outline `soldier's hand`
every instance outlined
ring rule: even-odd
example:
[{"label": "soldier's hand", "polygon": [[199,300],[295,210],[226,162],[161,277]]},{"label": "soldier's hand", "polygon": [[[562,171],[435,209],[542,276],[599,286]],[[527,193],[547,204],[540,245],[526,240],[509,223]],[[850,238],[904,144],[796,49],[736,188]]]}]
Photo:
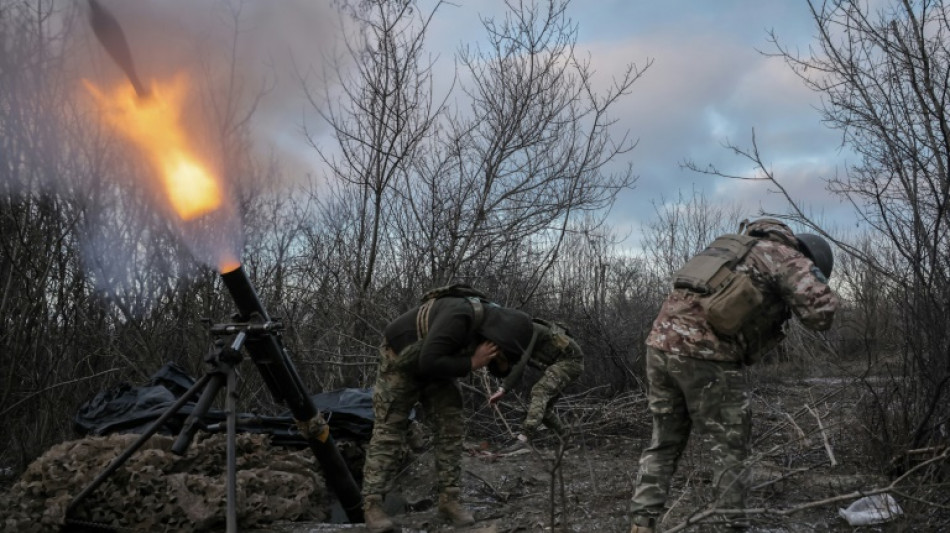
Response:
[{"label": "soldier's hand", "polygon": [[488,401],[489,405],[495,405],[505,394],[505,389],[500,387],[497,391],[490,396]]},{"label": "soldier's hand", "polygon": [[471,368],[473,371],[486,366],[501,353],[499,347],[494,343],[490,341],[484,341],[476,347],[475,352],[471,359]]}]

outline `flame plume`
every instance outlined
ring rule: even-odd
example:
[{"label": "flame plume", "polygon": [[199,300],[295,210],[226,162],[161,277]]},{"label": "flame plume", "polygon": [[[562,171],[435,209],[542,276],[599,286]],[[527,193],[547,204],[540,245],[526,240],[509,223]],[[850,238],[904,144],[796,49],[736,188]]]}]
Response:
[{"label": "flame plume", "polygon": [[85,82],[86,86],[96,99],[108,122],[137,145],[152,162],[154,168],[158,170],[165,195],[175,213],[184,221],[189,221],[215,210],[222,205],[222,190],[219,180],[189,147],[189,140],[180,123],[180,116],[187,84],[184,76],[178,76],[170,84],[163,86],[153,82],[149,98],[139,98],[134,88],[130,85],[121,86],[108,95],[89,82]]}]

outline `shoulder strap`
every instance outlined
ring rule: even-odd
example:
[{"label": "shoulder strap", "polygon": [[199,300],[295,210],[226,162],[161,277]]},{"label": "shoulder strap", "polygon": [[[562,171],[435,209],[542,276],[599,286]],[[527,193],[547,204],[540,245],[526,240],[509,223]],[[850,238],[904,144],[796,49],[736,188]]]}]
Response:
[{"label": "shoulder strap", "polygon": [[[423,303],[419,308],[416,318],[416,331],[418,339],[422,339],[428,333],[429,327],[429,316],[433,305],[438,298],[430,298]],[[470,331],[474,331],[480,326],[484,319],[484,306],[480,298],[472,296],[465,298],[473,308],[474,318]]]},{"label": "shoulder strap", "polygon": [[418,309],[416,317],[416,327],[417,339],[421,339],[424,338],[428,331],[429,323],[429,315],[432,307],[436,300],[434,297],[433,299],[426,300]]},{"label": "shoulder strap", "polygon": [[673,282],[675,288],[685,288],[704,293],[709,293],[714,291],[727,279],[734,268],[749,252],[754,245],[758,242],[757,238],[746,235],[734,234],[727,234],[717,238],[704,250],[689,260],[680,270],[675,273]]},{"label": "shoulder strap", "polygon": [[470,331],[478,330],[484,319],[484,306],[480,298],[472,296],[466,298],[473,307],[474,317],[473,324]]}]

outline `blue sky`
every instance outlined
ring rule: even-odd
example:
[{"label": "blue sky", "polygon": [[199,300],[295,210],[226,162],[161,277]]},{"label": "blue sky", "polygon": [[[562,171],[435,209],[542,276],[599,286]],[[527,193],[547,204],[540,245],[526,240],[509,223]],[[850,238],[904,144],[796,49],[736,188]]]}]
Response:
[{"label": "blue sky", "polygon": [[[825,190],[823,179],[843,170],[848,154],[840,150],[840,134],[821,125],[820,96],[807,89],[781,59],[759,53],[776,51],[768,36],[772,30],[782,44],[805,51],[813,41],[814,25],[806,2],[770,0],[681,0],[659,1],[590,0],[573,2],[567,12],[578,25],[578,49],[590,51],[593,66],[604,80],[622,72],[624,63],[644,64],[649,58],[655,62],[616,110],[617,133],[628,130],[640,143],[628,156],[639,179],[634,190],[623,193],[609,220],[622,233],[629,232],[632,240],[638,239],[640,224],[654,216],[653,203],[675,200],[679,192],[704,191],[712,202],[739,203],[750,216],[761,210],[782,213],[788,206],[763,182],[736,181],[706,176],[681,167],[687,158],[703,166],[710,164],[736,175],[751,175],[753,165],[722,147],[728,141],[743,147],[751,146],[753,129],[762,155],[777,178],[803,204],[836,224],[848,225],[850,211]],[[482,0],[444,6],[435,20],[430,45],[447,53],[461,42],[480,37],[476,16],[501,14],[504,4],[501,0]]]}]

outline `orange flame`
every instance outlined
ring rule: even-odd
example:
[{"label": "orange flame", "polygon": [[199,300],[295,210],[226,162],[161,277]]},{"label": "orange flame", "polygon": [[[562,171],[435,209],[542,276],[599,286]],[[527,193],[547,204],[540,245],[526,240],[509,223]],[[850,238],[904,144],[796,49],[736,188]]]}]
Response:
[{"label": "orange flame", "polygon": [[236,270],[242,266],[239,260],[235,258],[231,257],[227,257],[221,259],[218,266],[218,269],[221,274],[225,274]]},{"label": "orange flame", "polygon": [[89,82],[84,80],[86,87],[95,97],[106,119],[119,131],[130,139],[147,155],[160,175],[163,190],[172,208],[183,221],[192,220],[218,209],[223,201],[222,188],[218,179],[189,147],[188,137],[180,122],[187,88],[187,79],[181,74],[167,84],[153,83],[150,96],[146,98],[139,98],[131,84],[120,85],[109,96]]}]

